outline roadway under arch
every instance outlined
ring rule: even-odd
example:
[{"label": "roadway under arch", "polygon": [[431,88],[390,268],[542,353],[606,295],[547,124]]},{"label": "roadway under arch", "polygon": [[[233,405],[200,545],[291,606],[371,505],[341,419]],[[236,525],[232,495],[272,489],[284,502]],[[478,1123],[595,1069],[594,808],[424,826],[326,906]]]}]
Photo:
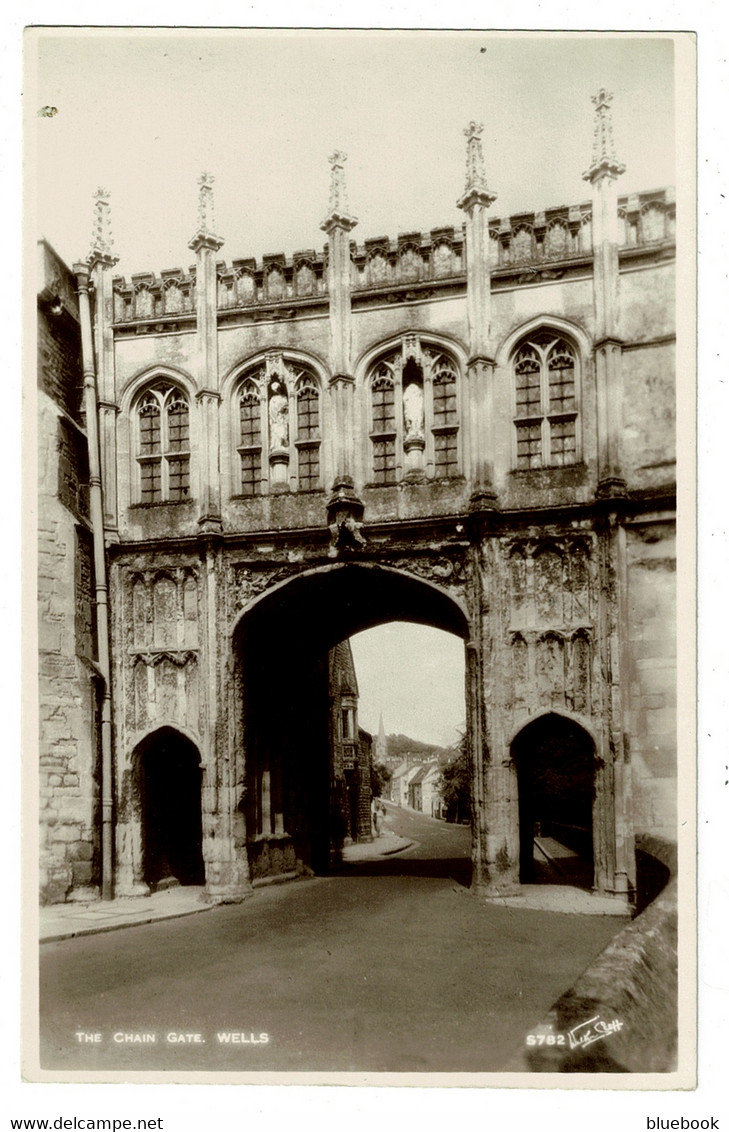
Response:
[{"label": "roadway under arch", "polygon": [[293,867],[326,873],[341,846],[340,792],[345,788],[332,767],[332,724],[329,699],[328,654],[335,645],[368,628],[396,620],[425,624],[468,640],[469,628],[465,610],[448,593],[421,579],[390,568],[359,563],[332,565],[301,574],[266,593],[240,618],[233,637],[240,693],[240,730],[245,757],[244,801],[249,861],[254,879],[272,869],[286,872]]}]

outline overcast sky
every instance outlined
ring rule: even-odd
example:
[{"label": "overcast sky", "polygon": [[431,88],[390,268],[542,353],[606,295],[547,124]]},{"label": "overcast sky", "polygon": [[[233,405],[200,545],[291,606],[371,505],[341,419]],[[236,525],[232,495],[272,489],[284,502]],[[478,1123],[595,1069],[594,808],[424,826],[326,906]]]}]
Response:
[{"label": "overcast sky", "polygon": [[[616,150],[628,168],[620,187],[626,192],[663,186],[674,182],[673,42],[665,36],[398,32],[194,32],[52,29],[28,34],[27,57],[33,95],[27,105],[29,155],[37,146],[38,229],[69,262],[84,256],[89,248],[93,191],[101,184],[111,192],[114,236],[120,274],[188,266],[194,259],[187,246],[196,226],[197,179],[203,170],[214,173],[218,235],[225,239],[221,259],[324,247],[319,225],[328,206],[329,154],[338,146],[346,151],[351,210],[359,218],[356,239],[462,223],[455,202],[463,189],[465,164],[464,128],[471,119],[482,122],[487,177],[498,196],[493,215],[584,201],[590,188],[580,179],[591,157],[593,110],[590,98],[601,84],[613,91]],[[56,107],[55,117],[37,117],[33,104]]]},{"label": "overcast sky", "polygon": [[443,746],[452,745],[465,727],[465,665],[463,640],[451,634],[419,624],[393,622],[356,635],[351,639],[360,695],[359,724],[374,735],[378,732],[380,712],[387,735],[397,733]]},{"label": "overcast sky", "polygon": [[[674,43],[663,35],[405,32],[242,32],[48,29],[27,36],[29,189],[36,188],[34,224],[69,264],[89,250],[93,193],[100,184],[111,192],[113,234],[120,275],[188,266],[195,260],[188,247],[197,219],[197,181],[203,169],[215,175],[216,229],[225,242],[219,258],[228,259],[322,247],[329,190],[329,153],[345,149],[351,211],[359,218],[356,240],[463,223],[455,204],[465,181],[465,127],[471,119],[484,123],[483,144],[488,182],[498,196],[492,215],[587,201],[590,187],[580,178],[592,159],[593,95],[602,84],[613,92],[615,149],[628,168],[619,185],[624,193],[674,184]],[[375,731],[382,711],[386,730],[441,744],[453,743],[464,721],[463,642],[423,626],[390,625],[361,635],[355,641],[363,726]],[[44,105],[58,110],[51,118],[36,115]]]}]

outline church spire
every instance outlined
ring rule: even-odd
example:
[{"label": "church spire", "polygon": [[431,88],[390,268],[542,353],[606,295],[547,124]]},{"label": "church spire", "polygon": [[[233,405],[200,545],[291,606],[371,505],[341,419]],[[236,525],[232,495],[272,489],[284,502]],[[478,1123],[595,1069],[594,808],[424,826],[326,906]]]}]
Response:
[{"label": "church spire", "polygon": [[387,738],[385,731],[382,712],[380,712],[378,732],[375,747],[375,760],[379,763],[385,763],[388,751]]}]

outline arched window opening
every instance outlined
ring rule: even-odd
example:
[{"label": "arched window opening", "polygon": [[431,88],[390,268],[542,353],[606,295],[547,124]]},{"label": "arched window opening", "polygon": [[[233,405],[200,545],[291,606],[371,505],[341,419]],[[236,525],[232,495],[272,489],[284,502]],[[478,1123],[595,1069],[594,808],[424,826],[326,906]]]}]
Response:
[{"label": "arched window opening", "polygon": [[252,496],[261,491],[261,401],[259,384],[254,378],[248,378],[241,387],[239,400],[240,428],[240,444],[238,450],[240,458],[241,486],[241,495]]},{"label": "arched window opening", "polygon": [[271,351],[262,361],[242,373],[238,390],[240,432],[237,445],[240,459],[240,493],[244,496],[252,496],[266,492],[311,491],[321,487],[322,410],[319,383],[313,372],[277,351]]},{"label": "arched window opening", "polygon": [[190,490],[190,448],[189,407],[186,397],[176,386],[166,383],[159,383],[146,390],[138,404],[138,460],[140,479],[140,498],[142,503],[177,502],[188,499]]},{"label": "arched window opening", "polygon": [[370,406],[371,475],[374,484],[394,484],[402,476],[408,479],[445,478],[459,475],[459,445],[458,371],[454,360],[446,353],[424,345],[417,336],[408,336],[400,348],[378,359],[371,368],[369,376]]},{"label": "arched window opening", "polygon": [[296,387],[296,446],[298,457],[298,486],[301,491],[314,490],[320,486],[320,408],[318,387],[312,376],[304,372],[299,378]]},{"label": "arched window opening", "polygon": [[395,378],[394,358],[380,361],[375,370],[371,381],[372,401],[372,428],[371,437],[373,448],[373,462],[374,482],[380,484],[391,484],[396,482],[396,447]]},{"label": "arched window opening", "polygon": [[433,426],[435,465],[435,476],[441,479],[458,474],[458,452],[457,445],[458,423],[457,398],[457,376],[454,364],[447,356],[440,354],[433,360]]},{"label": "arched window opening", "polygon": [[516,469],[526,469],[574,464],[578,458],[578,376],[576,351],[566,340],[549,331],[540,331],[521,343],[514,357],[516,458]]}]

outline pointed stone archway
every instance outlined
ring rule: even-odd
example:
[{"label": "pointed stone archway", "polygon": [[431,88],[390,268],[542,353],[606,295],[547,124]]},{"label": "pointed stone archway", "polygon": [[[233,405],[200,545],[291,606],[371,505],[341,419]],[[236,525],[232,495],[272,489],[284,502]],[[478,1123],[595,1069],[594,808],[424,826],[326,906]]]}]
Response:
[{"label": "pointed stone archway", "polygon": [[512,740],[511,751],[517,774],[521,883],[544,883],[567,884],[592,889],[594,876],[593,815],[595,792],[595,745],[590,735],[580,724],[556,712],[548,712],[527,723]]},{"label": "pointed stone archway", "polygon": [[200,755],[194,743],[172,727],[163,727],[149,735],[138,745],[134,756],[139,798],[143,879],[151,891],[175,882],[181,885],[202,885],[206,879],[202,851],[201,774]]},{"label": "pointed stone archway", "polygon": [[234,652],[238,674],[240,738],[243,754],[245,785],[240,807],[245,812],[247,853],[252,880],[291,870],[326,872],[345,832],[339,828],[345,779],[331,772],[330,758],[327,656],[331,647],[361,631],[391,621],[412,621],[447,631],[466,641],[469,635],[468,617],[459,602],[443,589],[404,571],[372,564],[338,564],[300,573],[266,592],[243,613],[234,632]]}]

